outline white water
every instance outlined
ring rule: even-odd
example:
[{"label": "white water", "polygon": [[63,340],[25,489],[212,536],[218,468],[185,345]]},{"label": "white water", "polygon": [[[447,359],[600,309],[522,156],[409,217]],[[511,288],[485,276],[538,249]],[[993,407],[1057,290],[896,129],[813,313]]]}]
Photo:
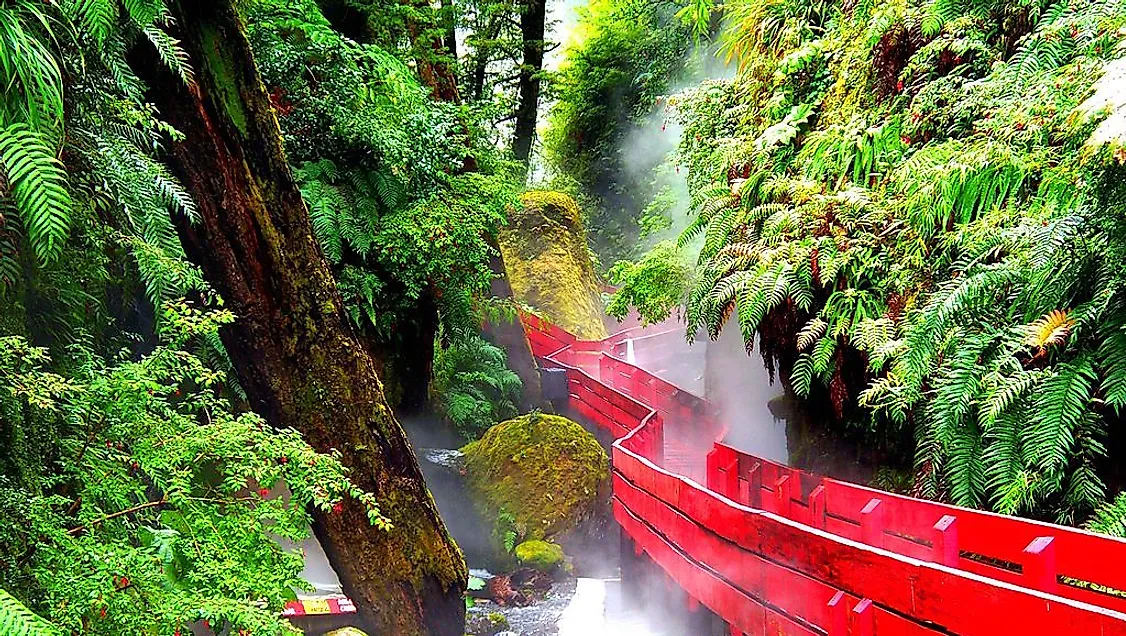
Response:
[{"label": "white water", "polygon": [[643,615],[628,610],[613,598],[620,584],[619,579],[604,579],[578,578],[575,593],[558,622],[559,636],[660,636],[662,632],[654,630]]}]

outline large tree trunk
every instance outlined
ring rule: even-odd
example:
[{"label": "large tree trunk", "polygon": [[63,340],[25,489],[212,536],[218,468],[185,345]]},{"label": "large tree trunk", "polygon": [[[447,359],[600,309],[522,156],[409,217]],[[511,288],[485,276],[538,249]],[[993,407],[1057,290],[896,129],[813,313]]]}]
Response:
[{"label": "large tree trunk", "polygon": [[520,68],[519,85],[519,100],[516,113],[513,152],[518,160],[525,162],[529,160],[535,136],[540,90],[540,76],[543,66],[545,41],[546,0],[525,0],[521,18],[521,30],[523,45],[523,60]]},{"label": "large tree trunk", "polygon": [[348,500],[339,514],[316,514],[314,530],[324,545],[346,591],[357,602],[363,626],[380,634],[410,635],[421,634],[462,635],[464,615],[463,592],[467,575],[463,558],[444,527],[404,433],[388,407],[372,361],[349,328],[327,264],[312,233],[307,211],[290,173],[276,119],[254,63],[241,21],[229,0],[177,0],[174,11],[180,35],[197,71],[197,85],[190,89],[152,60],[143,70],[162,117],[185,135],[172,146],[173,167],[198,202],[200,222],[179,227],[186,249],[240,319],[222,334],[240,378],[254,408],[275,426],[296,428],[318,450],[338,449],[358,486],[373,493],[395,529],[386,532],[370,526],[362,506]]}]

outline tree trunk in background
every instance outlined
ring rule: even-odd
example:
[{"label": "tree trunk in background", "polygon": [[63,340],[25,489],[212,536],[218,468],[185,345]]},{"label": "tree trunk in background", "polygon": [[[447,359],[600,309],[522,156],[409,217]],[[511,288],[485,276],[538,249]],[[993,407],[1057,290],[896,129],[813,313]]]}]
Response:
[{"label": "tree trunk in background", "polygon": [[546,0],[525,0],[521,18],[521,30],[523,45],[523,59],[520,70],[519,85],[519,99],[515,121],[515,131],[512,149],[517,159],[523,162],[528,162],[535,137],[540,89],[540,74],[543,69],[546,10]]},{"label": "tree trunk in background", "polygon": [[[411,43],[416,53],[417,72],[422,83],[431,89],[431,96],[436,100],[458,104],[461,100],[459,92],[456,71],[456,38],[453,42],[455,49],[447,48],[446,31],[441,25],[443,20],[439,19],[428,23],[412,20],[408,24],[408,30]],[[421,12],[430,12],[431,16],[436,12],[426,0],[410,0],[415,10]]]},{"label": "tree trunk in background", "polygon": [[446,52],[455,63],[459,58],[457,43],[457,21],[456,8],[452,0],[441,0],[441,19],[444,26],[444,31],[443,42]]},{"label": "tree trunk in background", "polygon": [[484,35],[478,34],[479,38],[489,42],[488,46],[477,46],[474,55],[473,71],[470,81],[470,93],[475,101],[483,98],[488,65],[491,55],[489,47],[498,36],[501,24],[501,17],[496,15],[490,15],[486,24]]},{"label": "tree trunk in background", "polygon": [[381,635],[463,634],[465,562],[444,527],[405,435],[387,405],[371,359],[350,330],[328,266],[313,235],[307,211],[286,162],[278,125],[232,0],[178,0],[174,12],[182,41],[196,69],[198,86],[190,89],[151,59],[144,73],[162,117],[186,136],[172,147],[172,166],[196,199],[201,220],[192,226],[183,221],[179,228],[186,249],[240,319],[222,334],[236,369],[253,407],[275,426],[296,428],[318,450],[338,449],[359,488],[372,492],[395,527],[389,533],[372,527],[360,505],[348,500],[339,514],[316,514],[314,527],[348,594],[356,601],[362,626]]}]

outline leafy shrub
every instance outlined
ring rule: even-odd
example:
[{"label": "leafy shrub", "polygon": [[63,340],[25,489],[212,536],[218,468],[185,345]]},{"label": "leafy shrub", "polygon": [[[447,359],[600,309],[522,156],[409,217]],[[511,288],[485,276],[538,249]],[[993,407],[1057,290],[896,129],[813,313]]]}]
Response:
[{"label": "leafy shrub", "polygon": [[434,379],[431,385],[437,411],[468,441],[476,440],[493,424],[516,415],[523,385],[518,376],[506,366],[506,357],[504,351],[477,336],[469,336],[457,340],[444,349],[439,341],[435,343]]}]

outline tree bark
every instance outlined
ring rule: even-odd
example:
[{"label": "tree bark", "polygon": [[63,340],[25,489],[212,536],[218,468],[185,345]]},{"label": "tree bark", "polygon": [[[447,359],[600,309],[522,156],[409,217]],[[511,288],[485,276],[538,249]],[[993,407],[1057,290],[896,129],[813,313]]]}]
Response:
[{"label": "tree bark", "polygon": [[[473,99],[478,100],[483,98],[488,65],[491,60],[491,53],[490,48],[498,36],[502,22],[501,16],[495,15],[489,15],[484,26],[484,35],[477,33],[479,40],[474,52],[474,60],[473,71],[470,81],[470,93]],[[489,44],[483,45],[482,40]]]},{"label": "tree bark", "polygon": [[185,248],[240,319],[222,334],[241,382],[254,408],[274,426],[295,428],[319,451],[338,450],[359,488],[372,492],[395,529],[384,532],[371,526],[361,505],[347,500],[339,513],[315,514],[314,531],[323,544],[348,595],[356,601],[362,626],[378,634],[459,636],[463,633],[466,569],[462,556],[449,536],[428,491],[407,438],[388,407],[371,358],[349,328],[330,270],[314,237],[307,212],[284,154],[280,131],[232,0],[179,0],[173,4],[180,37],[195,66],[198,81],[191,89],[150,59],[137,61],[163,118],[185,135],[171,146],[172,165],[199,205],[199,223],[178,223]]},{"label": "tree bark", "polygon": [[540,76],[543,66],[546,11],[546,0],[525,0],[521,18],[521,31],[523,46],[523,60],[520,68],[519,85],[519,98],[515,121],[515,129],[512,150],[517,159],[523,162],[528,162],[535,137],[540,89]]}]

